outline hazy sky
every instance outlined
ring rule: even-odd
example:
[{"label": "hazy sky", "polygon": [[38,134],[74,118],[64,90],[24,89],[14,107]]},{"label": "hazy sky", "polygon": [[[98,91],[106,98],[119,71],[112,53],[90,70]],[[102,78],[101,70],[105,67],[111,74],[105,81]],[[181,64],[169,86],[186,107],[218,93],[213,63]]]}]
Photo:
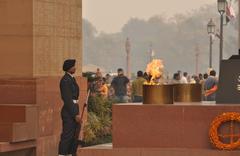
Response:
[{"label": "hazy sky", "polygon": [[170,17],[177,13],[185,13],[194,9],[197,9],[204,5],[217,3],[217,0],[83,0],[83,18],[87,19],[96,26],[99,31],[103,31],[109,33],[117,32],[121,30],[122,26],[132,17],[137,17],[147,19],[154,15],[164,14],[168,17]]}]

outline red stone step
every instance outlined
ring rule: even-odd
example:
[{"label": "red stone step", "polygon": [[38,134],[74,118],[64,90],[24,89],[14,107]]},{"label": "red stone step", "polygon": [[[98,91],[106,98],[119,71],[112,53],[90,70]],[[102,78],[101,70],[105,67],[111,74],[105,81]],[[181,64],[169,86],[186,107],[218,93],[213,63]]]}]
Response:
[{"label": "red stone step", "polygon": [[33,140],[37,138],[37,129],[33,127],[35,126],[28,123],[0,123],[0,142],[18,142],[30,140]]},{"label": "red stone step", "polygon": [[24,105],[8,105],[4,104],[6,105],[0,105],[0,123],[7,123],[11,122],[9,123],[16,122],[25,122],[26,120],[26,106]]},{"label": "red stone step", "polygon": [[0,142],[15,142],[31,140],[36,139],[38,135],[38,107],[33,105],[0,105]]},{"label": "red stone step", "polygon": [[0,104],[35,104],[36,102],[36,79],[19,78],[17,79],[2,79],[4,78],[0,79]]},{"label": "red stone step", "polygon": [[22,150],[24,149],[28,149],[35,148],[36,146],[36,141],[34,140],[32,140],[30,141],[16,143],[0,142],[0,153],[14,151]]}]

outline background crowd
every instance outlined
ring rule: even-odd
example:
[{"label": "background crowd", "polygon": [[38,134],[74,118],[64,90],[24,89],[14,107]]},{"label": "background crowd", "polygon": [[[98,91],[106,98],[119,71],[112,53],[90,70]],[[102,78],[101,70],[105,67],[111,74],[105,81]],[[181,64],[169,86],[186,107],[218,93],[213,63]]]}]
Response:
[{"label": "background crowd", "polygon": [[[91,96],[98,96],[109,99],[113,100],[117,103],[136,102],[142,102],[143,98],[143,83],[147,83],[151,80],[151,76],[141,71],[137,71],[135,78],[130,80],[124,73],[123,69],[119,68],[116,75],[106,74],[104,77],[99,68],[96,72],[91,74],[91,77],[88,82],[89,87],[91,92]],[[209,72],[204,74],[200,73],[197,75],[190,75],[186,72],[178,71],[174,73],[172,77],[166,76],[158,77],[160,78],[153,80],[158,84],[200,84],[202,87],[202,101],[215,101],[215,98],[217,89],[218,79],[214,70],[210,70]]]}]

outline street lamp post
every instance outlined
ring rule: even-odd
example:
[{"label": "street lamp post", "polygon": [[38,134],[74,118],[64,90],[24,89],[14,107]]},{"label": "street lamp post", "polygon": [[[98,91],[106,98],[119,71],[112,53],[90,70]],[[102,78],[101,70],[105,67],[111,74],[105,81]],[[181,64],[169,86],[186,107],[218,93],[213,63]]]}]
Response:
[{"label": "street lamp post", "polygon": [[225,12],[226,6],[226,0],[218,0],[218,10],[220,14],[220,59],[219,61],[220,63],[223,58],[223,16]]},{"label": "street lamp post", "polygon": [[209,61],[209,67],[211,70],[212,66],[212,49],[213,39],[213,35],[215,35],[215,26],[216,28],[215,24],[211,18],[207,25],[207,31],[210,37],[210,46]]},{"label": "street lamp post", "polygon": [[127,55],[127,59],[126,57],[127,61],[126,59],[127,65],[127,76],[130,80],[131,76],[130,63],[130,59],[131,45],[130,40],[128,37],[126,40],[125,47]]}]

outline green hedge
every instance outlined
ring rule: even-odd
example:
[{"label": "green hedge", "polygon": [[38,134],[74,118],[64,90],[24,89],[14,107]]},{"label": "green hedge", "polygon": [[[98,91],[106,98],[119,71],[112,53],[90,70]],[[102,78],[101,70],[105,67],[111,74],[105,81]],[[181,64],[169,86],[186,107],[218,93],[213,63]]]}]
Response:
[{"label": "green hedge", "polygon": [[92,96],[89,98],[88,105],[88,119],[86,124],[84,127],[84,142],[87,144],[84,146],[89,146],[99,144],[108,143],[112,142],[112,138],[111,134],[112,128],[112,105],[113,101],[110,100],[99,96]]}]

